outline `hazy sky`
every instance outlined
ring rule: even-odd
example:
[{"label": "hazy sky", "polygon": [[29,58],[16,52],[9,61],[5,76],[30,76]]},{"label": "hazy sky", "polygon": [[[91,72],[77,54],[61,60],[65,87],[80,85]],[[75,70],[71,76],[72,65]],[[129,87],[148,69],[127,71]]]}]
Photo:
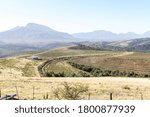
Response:
[{"label": "hazy sky", "polygon": [[66,32],[73,33],[80,32],[84,32],[96,30],[108,30],[110,31],[119,33],[124,32],[128,32],[130,31],[138,33],[142,33],[146,31],[150,30],[150,0],[0,0],[0,31],[3,31],[12,28],[16,26],[25,26],[26,24],[31,22],[46,25],[56,30]]}]

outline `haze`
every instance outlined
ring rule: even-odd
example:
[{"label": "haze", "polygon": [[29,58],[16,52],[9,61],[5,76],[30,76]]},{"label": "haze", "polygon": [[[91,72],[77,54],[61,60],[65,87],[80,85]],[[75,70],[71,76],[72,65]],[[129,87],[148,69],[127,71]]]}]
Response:
[{"label": "haze", "polygon": [[18,26],[23,26],[27,24],[28,23],[32,22],[45,25],[50,27],[59,31],[72,33],[85,32],[89,32],[95,30],[107,30],[118,33],[133,32],[138,33],[142,33],[146,31],[150,30],[150,6],[149,8],[150,1],[148,0],[42,0],[5,0],[0,0],[0,32],[3,31],[10,29],[13,27]]}]

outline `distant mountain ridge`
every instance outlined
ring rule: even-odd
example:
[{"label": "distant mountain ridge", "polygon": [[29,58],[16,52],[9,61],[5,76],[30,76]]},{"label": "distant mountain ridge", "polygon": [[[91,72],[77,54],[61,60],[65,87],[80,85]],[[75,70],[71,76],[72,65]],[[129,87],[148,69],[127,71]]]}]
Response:
[{"label": "distant mountain ridge", "polygon": [[85,41],[114,41],[125,40],[139,38],[143,38],[150,37],[150,31],[148,31],[142,34],[137,34],[132,32],[124,33],[119,33],[119,34],[108,31],[101,30],[97,30],[97,31],[82,33],[76,33],[72,35],[76,38],[77,38],[81,39]]},{"label": "distant mountain ridge", "polygon": [[[92,32],[87,33],[69,34],[64,32],[60,32],[43,25],[32,23],[30,23],[25,26],[18,26],[14,28],[7,31],[1,32],[0,33],[0,57],[2,57],[17,54],[19,53],[31,51],[46,50],[51,48],[60,47],[67,45],[73,45],[75,41],[75,43],[81,42],[85,45],[87,45],[96,48],[103,48],[117,50],[138,51],[146,52],[150,52],[150,37],[150,32],[148,31],[143,34],[138,34],[130,32],[128,33],[122,33],[118,34],[108,31],[100,30]],[[142,37],[147,37],[145,38]]]},{"label": "distant mountain ridge", "polygon": [[41,42],[46,42],[44,43],[50,42],[48,43],[53,42],[58,42],[62,41],[65,42],[69,42],[73,41],[73,36],[67,33],[59,32],[52,29],[46,26],[41,25],[32,23],[27,24],[25,27],[16,27],[10,30],[3,32],[0,33],[0,41],[7,43],[31,43],[36,42],[34,43]]},{"label": "distant mountain ridge", "polygon": [[108,31],[103,30],[99,30],[91,32],[79,33],[71,34],[63,32],[60,32],[43,25],[32,23],[30,23],[25,26],[18,26],[14,28],[7,31],[1,32],[0,33],[0,42],[11,43],[26,43],[30,44],[37,43],[45,43],[62,42],[71,42],[88,41],[113,41],[126,40],[138,38],[143,38],[150,37],[150,31],[148,31],[142,34],[137,34],[132,32],[124,33],[119,33],[119,34]]}]

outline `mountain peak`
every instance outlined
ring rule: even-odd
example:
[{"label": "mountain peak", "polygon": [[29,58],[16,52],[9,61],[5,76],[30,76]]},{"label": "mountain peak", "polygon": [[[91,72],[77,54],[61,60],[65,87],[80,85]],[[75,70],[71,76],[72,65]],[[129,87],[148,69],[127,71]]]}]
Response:
[{"label": "mountain peak", "polygon": [[111,31],[101,30],[96,30],[92,32],[100,33],[102,32],[105,33],[113,33]]},{"label": "mountain peak", "polygon": [[36,30],[49,31],[54,31],[54,30],[46,26],[39,24],[33,23],[29,23],[24,27],[27,28],[28,28],[32,30]]},{"label": "mountain peak", "polygon": [[46,27],[46,26],[39,24],[33,23],[29,23],[25,26],[27,27],[31,27],[38,26]]},{"label": "mountain peak", "polygon": [[42,42],[46,43],[51,42],[59,42],[61,41],[68,42],[72,41],[72,35],[69,35],[71,34],[56,31],[46,26],[34,23],[28,23],[26,26],[16,27],[10,30],[0,33],[0,41],[2,41],[8,43],[33,43]]}]

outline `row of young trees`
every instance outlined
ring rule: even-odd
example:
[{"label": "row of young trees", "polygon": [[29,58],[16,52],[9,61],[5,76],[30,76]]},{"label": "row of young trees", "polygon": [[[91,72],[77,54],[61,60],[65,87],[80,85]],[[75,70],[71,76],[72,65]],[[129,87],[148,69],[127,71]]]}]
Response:
[{"label": "row of young trees", "polygon": [[75,73],[67,74],[64,72],[57,72],[57,73],[52,71],[50,72],[46,72],[44,76],[47,77],[89,77],[91,76],[87,73],[83,71],[81,71],[77,74]]},{"label": "row of young trees", "polygon": [[93,76],[96,77],[108,76],[119,77],[150,77],[150,74],[142,74],[131,71],[124,71],[114,70],[110,70],[99,68],[95,68],[97,67],[83,65],[72,62],[68,62],[70,65],[76,68],[89,73]]},{"label": "row of young trees", "polygon": [[45,75],[47,77],[66,77],[65,73],[63,72],[56,73],[54,72],[46,72]]},{"label": "row of young trees", "polygon": [[90,76],[97,77],[107,76],[120,77],[143,77],[147,78],[145,77],[150,77],[150,74],[145,74],[137,73],[133,71],[127,71],[113,70],[109,70],[95,67],[91,66],[88,66],[72,62],[68,62],[70,65],[76,68],[81,70],[81,71],[77,73],[73,73],[67,74],[64,72],[56,72],[58,73],[51,71],[52,72],[45,71],[47,72],[43,71],[43,67],[47,64],[49,64],[54,60],[50,60],[46,62],[43,63],[45,64],[40,65],[38,68],[40,75],[46,77],[92,77]]}]

